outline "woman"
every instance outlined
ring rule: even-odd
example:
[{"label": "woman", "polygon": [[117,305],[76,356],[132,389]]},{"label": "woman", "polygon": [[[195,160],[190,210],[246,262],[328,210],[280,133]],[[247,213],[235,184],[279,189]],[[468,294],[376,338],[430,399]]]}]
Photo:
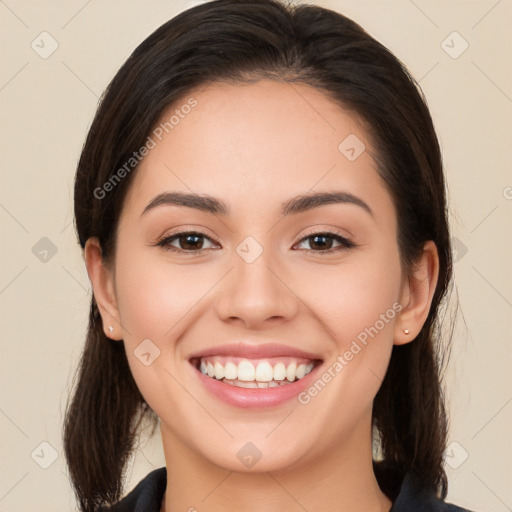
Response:
[{"label": "woman", "polygon": [[[93,290],[87,338],[74,395],[66,411],[64,442],[71,477],[81,510],[208,511],[298,510],[463,511],[444,502],[448,482],[443,467],[447,425],[440,383],[439,311],[452,279],[452,265],[441,154],[430,114],[413,79],[394,56],[352,21],[332,11],[308,5],[290,7],[272,0],[217,0],[183,12],[159,28],[136,49],[111,82],[93,121],[79,162],[75,185],[76,228]],[[166,466],[150,473],[129,495],[122,498],[124,472],[144,418],[160,426]]]}]

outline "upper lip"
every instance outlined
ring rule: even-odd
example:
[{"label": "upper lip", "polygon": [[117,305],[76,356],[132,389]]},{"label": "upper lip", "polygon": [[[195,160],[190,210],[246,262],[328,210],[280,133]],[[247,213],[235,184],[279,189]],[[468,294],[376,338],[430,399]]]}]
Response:
[{"label": "upper lip", "polygon": [[189,356],[189,359],[218,355],[225,355],[237,357],[241,357],[251,359],[259,359],[284,356],[292,357],[305,358],[313,360],[323,359],[317,354],[301,350],[295,347],[275,343],[255,344],[250,344],[242,342],[214,346],[210,348],[199,351]]}]

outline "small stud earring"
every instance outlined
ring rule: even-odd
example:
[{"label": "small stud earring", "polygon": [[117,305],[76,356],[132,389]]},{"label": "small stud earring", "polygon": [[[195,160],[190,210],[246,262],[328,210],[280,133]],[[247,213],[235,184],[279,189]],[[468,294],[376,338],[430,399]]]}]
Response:
[{"label": "small stud earring", "polygon": [[112,333],[114,329],[113,330],[113,326],[109,326],[108,328],[110,333]]},{"label": "small stud earring", "polygon": [[410,330],[408,329],[404,329],[403,331],[406,335],[410,334]]}]

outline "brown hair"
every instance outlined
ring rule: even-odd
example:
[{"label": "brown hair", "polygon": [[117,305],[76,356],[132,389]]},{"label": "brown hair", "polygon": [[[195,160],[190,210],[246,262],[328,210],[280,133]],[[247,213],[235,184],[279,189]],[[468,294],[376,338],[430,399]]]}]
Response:
[{"label": "brown hair", "polygon": [[[440,261],[439,277],[428,318],[414,342],[394,347],[387,373],[374,401],[373,424],[378,434],[383,461],[374,465],[380,486],[388,496],[395,496],[403,476],[410,471],[425,486],[435,490],[444,499],[448,484],[442,463],[448,429],[441,385],[440,303],[448,290],[453,272],[441,154],[433,124],[421,90],[401,62],[353,21],[333,11],[310,5],[288,6],[274,0],[215,0],[182,12],[161,26],[137,47],[112,80],[103,95],[81,153],[75,180],[75,216],[77,233],[82,250],[90,237],[99,237],[105,262],[114,262],[117,226],[123,202],[137,168],[128,174],[102,199],[95,192],[144,144],[163,111],[193,89],[215,81],[245,82],[264,78],[308,84],[317,88],[344,107],[352,110],[365,121],[375,147],[379,172],[393,198],[398,218],[398,242],[403,269],[410,271],[426,240],[435,241]],[[86,340],[71,401],[67,404],[63,431],[65,454],[80,510],[90,512],[105,504],[114,504],[121,496],[124,473],[143,419],[151,420],[154,432],[159,419],[142,397],[130,372],[123,344],[110,341],[104,334],[97,304],[92,296]]]}]

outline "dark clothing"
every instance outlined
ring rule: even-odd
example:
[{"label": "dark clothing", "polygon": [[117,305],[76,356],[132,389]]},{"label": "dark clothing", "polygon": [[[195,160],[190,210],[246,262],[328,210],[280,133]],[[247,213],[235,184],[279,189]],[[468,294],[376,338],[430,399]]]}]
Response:
[{"label": "dark clothing", "polygon": [[[114,512],[160,512],[167,481],[167,472],[165,466],[149,473],[145,478],[141,480],[133,490],[117,504],[108,509],[102,508],[97,512],[104,512],[108,510]],[[423,490],[416,486],[412,477],[408,474],[403,480],[397,496],[393,499],[389,496],[393,503],[390,512],[470,512],[470,511],[445,502],[437,498],[433,491]]]}]

